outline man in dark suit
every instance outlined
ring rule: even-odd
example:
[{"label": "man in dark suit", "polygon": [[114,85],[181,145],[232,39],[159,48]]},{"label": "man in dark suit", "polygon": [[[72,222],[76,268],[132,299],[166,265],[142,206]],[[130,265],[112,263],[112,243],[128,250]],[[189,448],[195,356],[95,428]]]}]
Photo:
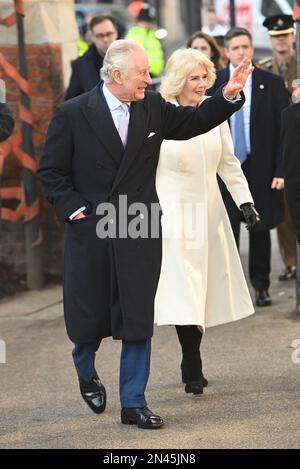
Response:
[{"label": "man in dark suit", "polygon": [[7,139],[12,134],[14,126],[14,119],[11,113],[6,104],[5,82],[2,80],[0,80],[0,142],[1,142]]},{"label": "man in dark suit", "polygon": [[[252,193],[255,205],[261,217],[261,223],[249,232],[250,243],[249,254],[249,274],[251,283],[255,291],[257,306],[271,306],[271,300],[268,290],[270,283],[271,255],[271,245],[270,230],[278,225],[283,219],[283,197],[282,190],[284,185],[280,139],[280,120],[281,112],[288,104],[288,94],[281,78],[255,67],[253,74],[248,79],[244,90],[246,98],[246,103],[242,110],[231,118],[230,123],[236,156],[238,157]],[[246,29],[237,27],[229,30],[225,37],[225,51],[230,63],[228,67],[217,72],[217,79],[213,88],[209,94],[228,80],[235,67],[246,57],[252,60],[254,50],[251,35]],[[238,210],[225,186],[222,183],[222,194],[231,222],[237,245],[239,248],[240,224],[243,220],[242,212]]]},{"label": "man in dark suit", "polygon": [[282,129],[283,151],[284,163],[285,185],[285,189],[287,201],[291,214],[295,229],[298,244],[300,244],[300,85],[295,84],[295,89],[293,94],[294,102],[299,101],[290,107],[284,110],[282,114]]},{"label": "man in dark suit", "polygon": [[100,15],[102,16],[97,16],[92,19],[89,26],[91,33],[91,41],[92,43],[87,52],[81,57],[72,62],[72,73],[69,86],[65,98],[67,100],[91,90],[98,83],[100,78],[99,73],[103,63],[103,59],[108,48],[113,41],[117,39],[118,33],[115,19],[109,15]]},{"label": "man in dark suit", "polygon": [[149,374],[151,341],[154,317],[154,300],[160,271],[161,255],[160,216],[159,203],[155,187],[155,178],[161,143],[165,139],[187,139],[207,131],[226,119],[242,105],[243,98],[232,101],[241,90],[252,68],[246,59],[236,70],[228,84],[198,108],[178,107],[164,101],[158,93],[144,91],[151,82],[148,59],[143,48],[131,41],[120,40],[113,43],[106,54],[101,74],[105,83],[95,87],[92,91],[58,106],[49,127],[38,173],[48,200],[52,203],[59,218],[66,223],[64,286],[64,310],[68,335],[75,344],[73,357],[79,378],[81,394],[86,403],[97,413],[104,412],[106,401],[106,394],[94,367],[95,353],[104,337],[112,336],[116,339],[123,339],[120,366],[120,380],[121,420],[123,424],[135,424],[142,429],[160,428],[163,424],[163,420],[148,409],[145,397],[145,390]]}]

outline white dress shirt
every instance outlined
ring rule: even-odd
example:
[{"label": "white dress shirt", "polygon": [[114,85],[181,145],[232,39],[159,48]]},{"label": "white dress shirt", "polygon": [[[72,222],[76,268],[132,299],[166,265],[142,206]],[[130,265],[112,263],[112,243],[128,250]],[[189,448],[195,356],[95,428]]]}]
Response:
[{"label": "white dress shirt", "polygon": [[117,130],[119,129],[120,120],[123,114],[123,110],[120,108],[125,105],[124,104],[110,92],[105,84],[104,83],[102,90],[103,90],[103,94],[111,113],[111,115]]}]

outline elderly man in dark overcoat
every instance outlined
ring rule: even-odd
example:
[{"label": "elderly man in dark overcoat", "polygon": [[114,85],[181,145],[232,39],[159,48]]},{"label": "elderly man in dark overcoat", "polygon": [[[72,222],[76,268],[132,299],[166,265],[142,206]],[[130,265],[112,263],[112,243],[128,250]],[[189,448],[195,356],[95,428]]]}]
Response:
[{"label": "elderly man in dark overcoat", "polygon": [[[155,176],[162,139],[184,140],[205,132],[224,121],[244,103],[243,94],[239,95],[252,68],[248,59],[243,62],[229,82],[199,108],[177,107],[164,101],[158,93],[144,91],[151,82],[148,60],[144,50],[134,42],[121,40],[113,42],[106,54],[102,70],[103,84],[99,84],[91,91],[58,106],[49,127],[38,173],[48,200],[52,203],[59,219],[66,223],[64,285],[64,309],[67,332],[74,344],[73,357],[78,376],[83,399],[97,414],[104,411],[106,403],[106,393],[94,367],[95,353],[102,339],[109,336],[122,340],[120,375],[121,420],[123,424],[135,424],[141,429],[161,428],[163,420],[148,409],[145,397],[145,390],[149,374],[151,338],[153,333],[154,299],[160,271],[161,257],[160,212],[156,209],[151,212],[151,206],[158,207],[158,201],[155,185]],[[147,220],[154,230],[145,234],[144,226]],[[137,233],[139,224],[143,226],[139,237]]]}]

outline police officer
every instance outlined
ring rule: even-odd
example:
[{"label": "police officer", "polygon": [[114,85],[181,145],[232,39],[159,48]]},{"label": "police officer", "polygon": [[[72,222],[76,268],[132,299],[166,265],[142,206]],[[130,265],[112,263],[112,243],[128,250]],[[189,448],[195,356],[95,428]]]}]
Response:
[{"label": "police officer", "polygon": [[[292,83],[296,76],[296,55],[294,47],[295,38],[294,31],[294,21],[292,15],[285,15],[281,14],[266,18],[263,24],[268,30],[273,51],[273,57],[260,60],[257,65],[263,69],[281,76],[283,78],[286,88],[292,93]],[[279,280],[283,281],[296,277],[296,240],[293,226],[290,214],[285,202],[285,215],[284,220],[277,228],[279,247],[281,256],[285,266],[283,271],[279,276]]]},{"label": "police officer", "polygon": [[164,53],[162,45],[160,41],[156,36],[155,27],[155,18],[156,12],[155,8],[148,4],[144,3],[137,17],[137,24],[130,28],[126,36],[126,40],[132,40],[136,42],[144,48],[148,57],[150,68],[150,74],[152,78],[158,78],[162,74],[164,67]]}]

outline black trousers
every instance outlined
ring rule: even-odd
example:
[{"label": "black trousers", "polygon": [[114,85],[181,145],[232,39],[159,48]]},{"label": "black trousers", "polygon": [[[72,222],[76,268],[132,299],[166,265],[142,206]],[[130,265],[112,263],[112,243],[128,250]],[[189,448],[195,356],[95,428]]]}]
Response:
[{"label": "black trousers", "polygon": [[183,381],[187,383],[197,381],[201,381],[203,377],[202,370],[202,363],[200,351],[200,346],[202,338],[202,334],[196,325],[184,326],[176,325],[176,330],[181,347],[182,351],[182,361],[181,365]]},{"label": "black trousers", "polygon": [[[255,290],[259,290],[268,289],[270,285],[271,257],[271,239],[269,230],[264,230],[262,231],[249,231],[249,276],[251,284]],[[221,183],[221,190],[224,202],[231,224],[237,247],[239,250],[240,234],[240,224],[245,221],[242,212],[235,204],[231,196],[222,182]],[[249,163],[250,157],[242,166],[243,171],[248,181],[250,165]]]}]

